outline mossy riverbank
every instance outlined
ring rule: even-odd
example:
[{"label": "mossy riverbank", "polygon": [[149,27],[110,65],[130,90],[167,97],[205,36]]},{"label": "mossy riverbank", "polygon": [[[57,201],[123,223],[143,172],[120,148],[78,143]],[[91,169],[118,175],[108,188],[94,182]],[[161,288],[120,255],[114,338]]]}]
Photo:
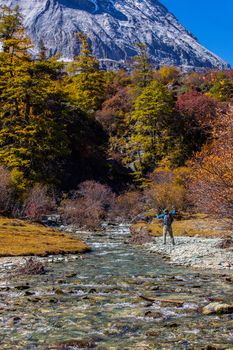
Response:
[{"label": "mossy riverbank", "polygon": [[83,242],[79,239],[70,235],[42,225],[28,223],[27,221],[1,217],[0,220],[0,257],[15,256],[43,256],[59,254],[84,253],[91,249]]}]

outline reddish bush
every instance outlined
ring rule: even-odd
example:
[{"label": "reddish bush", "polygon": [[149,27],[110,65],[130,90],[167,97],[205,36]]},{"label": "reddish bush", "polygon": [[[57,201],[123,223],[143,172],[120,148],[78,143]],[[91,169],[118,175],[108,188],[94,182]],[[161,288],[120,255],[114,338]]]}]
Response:
[{"label": "reddish bush", "polygon": [[115,201],[112,209],[110,214],[110,218],[114,220],[121,221],[130,221],[141,214],[143,214],[147,209],[145,199],[143,193],[135,191],[130,192],[124,193],[118,196]]},{"label": "reddish bush", "polygon": [[19,268],[16,272],[17,274],[28,275],[38,275],[45,274],[46,270],[45,267],[42,262],[39,261],[31,257],[25,262],[25,264]]},{"label": "reddish bush", "polygon": [[78,189],[78,194],[80,195],[91,203],[98,203],[101,208],[106,209],[111,205],[114,198],[114,196],[109,186],[101,184],[97,182],[89,180],[82,183],[80,185]]},{"label": "reddish bush", "polygon": [[130,244],[139,245],[141,245],[152,242],[153,240],[153,236],[149,234],[149,233],[146,229],[142,227],[138,229],[136,229],[132,226],[130,229],[131,233],[131,237],[129,241]]},{"label": "reddish bush", "polygon": [[74,194],[72,199],[68,199],[63,202],[61,209],[62,216],[65,221],[70,224],[74,224],[81,228],[94,229],[100,226],[101,222],[106,218],[107,213],[113,205],[114,195],[109,187],[101,184],[94,181],[86,181],[80,185],[78,189]]},{"label": "reddish bush", "polygon": [[124,127],[124,117],[126,113],[130,111],[132,107],[132,103],[127,88],[122,88],[114,95],[103,103],[101,110],[96,113],[96,119],[101,123],[105,130],[106,130],[111,134],[120,133],[122,128]]},{"label": "reddish bush", "polygon": [[176,105],[176,107],[179,113],[183,115],[187,115],[191,117],[194,117],[202,126],[206,126],[209,125],[210,121],[216,116],[218,104],[217,103],[214,99],[203,94],[199,92],[188,92],[178,97]]},{"label": "reddish bush", "polygon": [[228,115],[220,115],[214,125],[214,129],[213,134],[214,140],[210,146],[204,148],[201,152],[197,154],[193,162],[193,168],[192,181],[190,185],[190,194],[193,202],[200,211],[217,216],[226,218],[233,223],[233,140],[233,113],[229,113]]},{"label": "reddish bush", "polygon": [[48,187],[44,185],[38,184],[36,184],[29,192],[27,197],[23,205],[23,215],[32,220],[39,220],[43,217],[42,216],[47,214],[53,209],[55,205],[53,197],[48,195]]}]

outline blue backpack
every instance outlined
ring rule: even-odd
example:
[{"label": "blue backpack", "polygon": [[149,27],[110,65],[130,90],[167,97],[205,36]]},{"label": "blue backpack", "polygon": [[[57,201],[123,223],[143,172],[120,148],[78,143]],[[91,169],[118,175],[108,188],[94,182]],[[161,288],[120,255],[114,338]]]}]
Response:
[{"label": "blue backpack", "polygon": [[163,222],[164,220],[164,225],[168,226],[172,226],[171,225],[173,221],[173,216],[169,213],[170,214],[166,214],[164,217]]}]

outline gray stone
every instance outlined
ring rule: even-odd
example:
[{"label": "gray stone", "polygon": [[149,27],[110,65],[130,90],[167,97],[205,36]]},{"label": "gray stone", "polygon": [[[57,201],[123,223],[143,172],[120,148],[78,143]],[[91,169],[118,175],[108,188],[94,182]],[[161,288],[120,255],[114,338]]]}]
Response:
[{"label": "gray stone", "polygon": [[226,304],[217,302],[213,302],[203,307],[202,312],[203,315],[220,314],[226,314],[233,313],[233,304]]}]

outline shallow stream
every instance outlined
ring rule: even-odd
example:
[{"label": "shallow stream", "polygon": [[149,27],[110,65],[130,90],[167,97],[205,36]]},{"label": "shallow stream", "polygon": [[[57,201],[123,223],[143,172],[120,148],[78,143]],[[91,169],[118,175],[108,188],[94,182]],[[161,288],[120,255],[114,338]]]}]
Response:
[{"label": "shallow stream", "polygon": [[[17,350],[80,349],[81,343],[84,348],[107,349],[133,350],[178,349],[233,349],[233,315],[222,315],[202,316],[201,308],[213,300],[228,302],[233,302],[233,285],[226,276],[219,273],[197,271],[183,267],[171,266],[159,256],[150,254],[143,249],[125,244],[129,234],[128,227],[110,228],[106,234],[83,235],[93,251],[82,256],[50,257],[44,259],[47,269],[47,274],[36,276],[18,276],[11,272],[6,273],[6,267],[0,269],[0,349]],[[180,300],[185,304],[153,302],[142,299],[141,296],[152,298]]]}]

